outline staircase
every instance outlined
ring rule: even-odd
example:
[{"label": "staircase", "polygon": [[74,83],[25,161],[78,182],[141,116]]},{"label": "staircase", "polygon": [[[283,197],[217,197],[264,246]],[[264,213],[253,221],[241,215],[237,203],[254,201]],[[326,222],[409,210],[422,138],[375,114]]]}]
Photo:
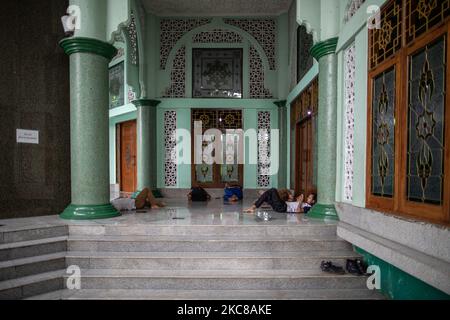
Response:
[{"label": "staircase", "polygon": [[[0,295],[0,299],[30,298],[35,299],[134,299],[231,300],[262,299],[382,299],[377,293],[366,290],[366,277],[329,275],[321,272],[320,263],[324,260],[330,260],[344,267],[346,259],[359,257],[353,251],[351,245],[336,236],[336,225],[319,224],[291,225],[270,225],[262,223],[258,225],[169,225],[141,224],[117,225],[111,224],[69,225],[69,238],[62,228],[36,232],[36,237],[3,237],[12,241],[0,245]],[[71,265],[78,265],[82,270],[81,290],[62,290],[68,276],[63,269]]]},{"label": "staircase", "polygon": [[47,227],[31,227],[0,232],[0,300],[13,300],[22,299],[46,293],[64,289],[63,275],[66,268],[66,262],[65,258],[67,250],[68,226],[49,226]]}]

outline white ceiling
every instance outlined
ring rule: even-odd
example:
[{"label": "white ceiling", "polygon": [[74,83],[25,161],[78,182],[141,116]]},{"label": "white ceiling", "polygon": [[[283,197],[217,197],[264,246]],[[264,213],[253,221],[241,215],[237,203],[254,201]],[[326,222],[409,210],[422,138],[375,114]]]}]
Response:
[{"label": "white ceiling", "polygon": [[147,12],[160,16],[247,16],[276,16],[288,11],[292,0],[141,0]]}]

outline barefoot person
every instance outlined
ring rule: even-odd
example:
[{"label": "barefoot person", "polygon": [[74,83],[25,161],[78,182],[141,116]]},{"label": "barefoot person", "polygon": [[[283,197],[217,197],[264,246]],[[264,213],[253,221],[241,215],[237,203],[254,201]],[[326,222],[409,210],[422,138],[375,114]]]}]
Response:
[{"label": "barefoot person", "polygon": [[165,204],[155,199],[155,198],[151,190],[146,188],[139,193],[135,199],[129,198],[122,198],[116,199],[111,202],[114,207],[119,211],[126,211],[141,210],[147,206],[153,209],[157,209],[165,207]]},{"label": "barefoot person", "polygon": [[255,203],[252,207],[243,212],[249,213],[253,213],[265,203],[271,206],[274,211],[281,213],[287,213],[287,206],[286,201],[289,200],[290,194],[288,191],[281,190],[281,195],[277,189],[273,188],[263,193],[259,199]]}]

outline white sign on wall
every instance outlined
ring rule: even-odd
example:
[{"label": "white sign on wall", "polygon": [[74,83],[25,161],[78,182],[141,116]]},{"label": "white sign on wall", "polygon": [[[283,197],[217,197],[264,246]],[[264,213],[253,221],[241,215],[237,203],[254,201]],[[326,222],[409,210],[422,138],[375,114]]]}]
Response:
[{"label": "white sign on wall", "polygon": [[17,143],[30,144],[39,144],[39,131],[33,130],[29,130],[17,129]]}]

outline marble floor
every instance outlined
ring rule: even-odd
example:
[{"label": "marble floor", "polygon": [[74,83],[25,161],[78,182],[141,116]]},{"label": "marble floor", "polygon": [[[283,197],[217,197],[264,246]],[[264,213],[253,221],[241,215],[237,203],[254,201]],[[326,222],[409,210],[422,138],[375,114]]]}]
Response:
[{"label": "marble floor", "polygon": [[[267,208],[262,208],[253,215],[242,212],[251,205],[253,200],[245,200],[243,203],[231,204],[224,203],[223,200],[215,199],[207,203],[190,203],[183,199],[163,199],[168,207],[160,209],[150,209],[126,212],[122,212],[122,216],[113,219],[82,221],[68,221],[60,219],[57,215],[29,218],[0,220],[0,232],[4,232],[9,230],[13,230],[60,225],[115,225],[119,226],[144,224],[153,225],[233,225],[301,225],[305,226],[310,225],[320,225],[327,224],[336,225],[335,221],[323,222],[325,221],[311,219],[304,215],[298,214],[284,214],[276,213]],[[265,221],[257,215],[263,215],[266,211],[271,217],[270,221]]]}]

